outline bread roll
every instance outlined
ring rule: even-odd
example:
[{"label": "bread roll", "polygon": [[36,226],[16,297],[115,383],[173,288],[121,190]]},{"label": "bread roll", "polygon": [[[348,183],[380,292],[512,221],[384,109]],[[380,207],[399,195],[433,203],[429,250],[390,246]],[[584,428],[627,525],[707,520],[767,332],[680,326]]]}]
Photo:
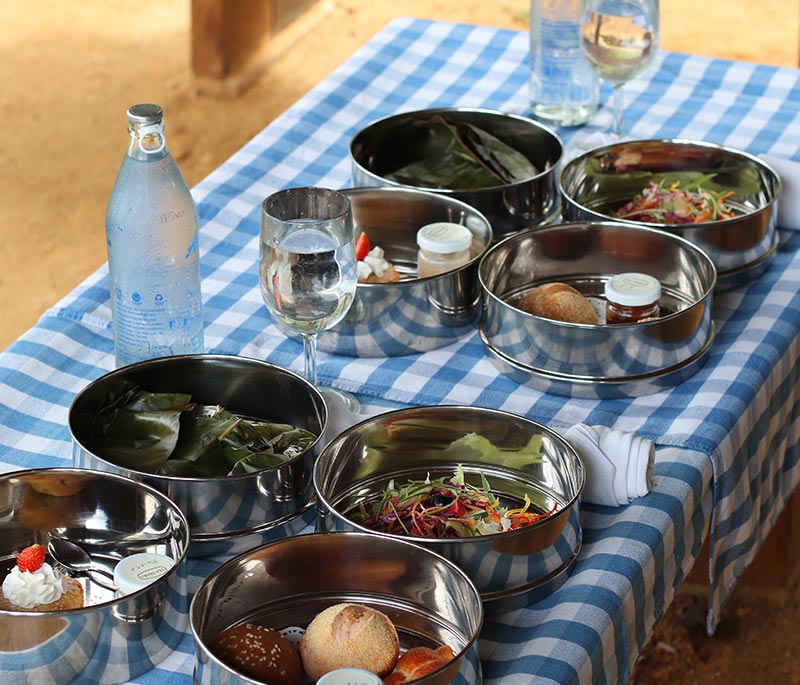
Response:
[{"label": "bread roll", "polygon": [[599,319],[596,311],[584,296],[574,288],[566,284],[558,282],[553,282],[538,286],[525,293],[520,302],[520,308],[531,314],[542,317],[565,322],[585,324],[599,324]]},{"label": "bread roll", "polygon": [[399,653],[399,641],[396,629],[388,617],[379,611],[359,604],[344,603],[332,606],[318,614],[309,625],[300,643],[300,654],[305,672],[312,680],[316,680],[326,673],[339,668],[361,668],[382,677],[390,673],[396,664]]},{"label": "bread roll", "polygon": [[250,624],[242,624],[226,629],[215,638],[210,647],[211,651],[225,664],[250,678],[272,685],[299,685],[302,679],[302,667],[298,651],[292,643],[278,631],[258,625]]},{"label": "bread roll", "polygon": [[435,650],[423,646],[411,648],[400,656],[393,672],[384,679],[384,685],[400,685],[423,677],[442,667],[454,659],[454,653],[448,645],[443,645]]}]

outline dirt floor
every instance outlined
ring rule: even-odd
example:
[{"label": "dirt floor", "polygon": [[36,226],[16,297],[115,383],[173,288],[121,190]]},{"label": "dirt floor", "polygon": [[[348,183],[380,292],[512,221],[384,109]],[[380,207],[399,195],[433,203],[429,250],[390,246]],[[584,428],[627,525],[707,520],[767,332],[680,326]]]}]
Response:
[{"label": "dirt floor", "polygon": [[[5,248],[0,254],[0,350],[6,347],[52,305],[105,261],[104,208],[126,146],[125,109],[134,102],[155,101],[165,108],[169,144],[189,184],[193,186],[396,16],[420,16],[527,30],[529,0],[323,0],[290,28],[295,38],[274,44],[284,47],[250,88],[234,100],[196,94],[190,71],[189,0],[35,0],[1,0],[0,62],[3,66],[0,117],[5,132],[0,139],[0,230]],[[800,614],[796,595],[771,604],[742,592],[727,606],[721,628],[713,639],[703,632],[705,600],[688,595],[679,595],[644,655],[633,680],[637,684],[695,683],[800,684],[799,636]],[[800,65],[800,2],[796,0],[665,0],[661,1],[662,48],[793,67]]]}]

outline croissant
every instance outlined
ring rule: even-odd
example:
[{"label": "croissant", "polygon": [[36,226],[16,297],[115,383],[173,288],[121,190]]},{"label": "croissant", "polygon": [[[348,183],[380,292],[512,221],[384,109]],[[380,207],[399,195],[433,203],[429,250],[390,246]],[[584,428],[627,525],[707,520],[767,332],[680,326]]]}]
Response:
[{"label": "croissant", "polygon": [[400,656],[392,673],[384,679],[384,685],[398,685],[419,679],[443,666],[453,659],[455,655],[450,647],[446,645],[442,645],[435,650],[423,646],[411,648]]}]

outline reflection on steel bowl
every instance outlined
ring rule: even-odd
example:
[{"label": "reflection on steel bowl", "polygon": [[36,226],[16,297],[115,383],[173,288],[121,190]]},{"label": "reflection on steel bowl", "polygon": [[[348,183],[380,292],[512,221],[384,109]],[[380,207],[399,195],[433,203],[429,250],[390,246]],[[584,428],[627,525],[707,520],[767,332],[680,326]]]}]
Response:
[{"label": "reflection on steel bowl", "polygon": [[[488,218],[496,235],[501,236],[518,230],[553,222],[559,213],[559,197],[556,181],[556,169],[564,152],[562,142],[554,132],[534,120],[521,116],[492,110],[465,108],[439,108],[397,114],[374,122],[357,133],[349,144],[354,185],[412,187],[459,199],[474,207]],[[459,124],[468,124],[484,131],[514,149],[528,160],[535,169],[533,176],[500,185],[463,189],[436,186],[424,180],[414,184],[391,180],[398,170],[420,161],[419,156],[431,148],[431,139],[435,134],[434,123],[440,116]]]},{"label": "reflection on steel bowl", "polygon": [[[410,540],[449,559],[466,572],[480,592],[487,611],[495,613],[526,605],[550,593],[563,583],[581,546],[581,530],[578,515],[578,500],[585,478],[583,466],[573,448],[555,432],[533,421],[501,411],[463,406],[436,406],[401,410],[375,416],[345,431],[325,447],[314,468],[314,485],[318,501],[317,529],[323,531],[364,531],[376,536]],[[397,483],[451,476],[460,467],[467,481],[479,487],[485,478],[491,492],[504,502],[522,504],[527,496],[536,510],[553,513],[526,527],[492,535],[461,538],[425,538],[376,532],[357,523],[343,512],[383,491],[392,478]],[[482,438],[476,441],[463,440],[472,435]],[[535,443],[536,456],[529,452]]]},{"label": "reflection on steel bowl", "polygon": [[[187,631],[189,602],[187,583],[186,553],[190,542],[187,521],[171,500],[150,487],[121,476],[84,469],[53,469],[19,471],[0,475],[0,580],[7,576],[19,551],[32,544],[47,546],[51,539],[64,539],[76,544],[88,554],[94,568],[111,575],[118,561],[144,551],[164,556],[175,562],[169,570],[137,591],[121,596],[95,575],[73,568],[64,569],[83,589],[83,607],[54,611],[0,611],[0,682],[56,684],[64,683],[111,684],[131,681],[163,660],[178,646]],[[44,561],[59,568],[49,554]]]},{"label": "reflection on steel bowl", "polygon": [[478,650],[478,637],[483,621],[483,610],[478,592],[463,572],[442,557],[403,540],[350,532],[346,533],[314,533],[280,540],[250,551],[226,562],[206,579],[194,597],[190,610],[190,620],[195,642],[196,663],[195,680],[199,685],[248,685],[253,682],[219,660],[210,648],[217,636],[230,627],[247,622],[295,635],[302,634],[314,617],[329,607],[344,602],[365,605],[386,615],[396,627],[401,652],[420,646],[433,649],[441,645],[449,645],[456,657],[444,667],[413,682],[422,685],[479,685],[483,682]]},{"label": "reflection on steel bowl", "polygon": [[[569,396],[606,398],[647,394],[677,384],[697,371],[713,341],[712,299],[716,276],[714,265],[703,251],[677,235],[656,229],[608,222],[560,224],[511,236],[492,248],[481,263],[479,274],[484,294],[484,305],[479,329],[483,341],[505,373],[540,390]],[[604,304],[604,284],[612,275],[635,271],[655,277],[661,283],[660,318],[628,324],[580,324],[539,317],[524,311],[519,301],[536,286],[555,281],[569,284],[590,300]]]},{"label": "reflection on steel bowl", "polygon": [[[473,331],[480,311],[480,289],[477,277],[478,262],[493,241],[492,229],[487,219],[472,207],[453,198],[415,190],[399,188],[357,188],[341,191],[350,199],[356,234],[365,233],[372,245],[381,246],[388,259],[402,275],[403,280],[392,283],[359,283],[353,303],[345,318],[333,328],[318,334],[318,348],[327,352],[361,357],[397,356],[432,350],[444,346]],[[421,279],[417,278],[417,230],[423,226],[434,222],[449,222],[464,225],[474,235],[472,259],[453,271]],[[299,340],[298,333],[281,327],[288,336]]]},{"label": "reflection on steel bowl", "polygon": [[[614,219],[614,213],[646,188],[650,182],[670,184],[677,182],[683,187],[696,183],[711,191],[720,193],[733,192],[725,201],[735,216],[696,224],[660,223],[659,228],[680,235],[703,249],[711,258],[718,270],[718,288],[729,288],[756,278],[767,268],[777,248],[777,204],[781,189],[780,179],[773,169],[758,158],[742,151],[709,143],[684,140],[642,140],[622,142],[592,150],[572,160],[564,166],[559,181],[565,221]],[[615,219],[632,226],[654,225],[649,222]]]},{"label": "reflection on steel bowl", "polygon": [[[307,381],[295,373],[263,361],[227,355],[202,354],[159,358],[126,366],[111,372],[94,381],[76,395],[69,412],[69,427],[73,441],[73,458],[75,465],[121,474],[148,484],[167,495],[186,514],[191,530],[191,556],[232,554],[272,539],[297,533],[313,521],[314,511],[311,466],[322,445],[327,419],[327,410],[321,394]],[[86,444],[87,426],[82,419],[124,380],[133,383],[151,392],[188,393],[200,404],[220,404],[236,415],[298,426],[320,437],[304,451],[280,465],[253,473],[223,477],[182,477],[148,473],[119,465],[103,455],[94,453]]]}]

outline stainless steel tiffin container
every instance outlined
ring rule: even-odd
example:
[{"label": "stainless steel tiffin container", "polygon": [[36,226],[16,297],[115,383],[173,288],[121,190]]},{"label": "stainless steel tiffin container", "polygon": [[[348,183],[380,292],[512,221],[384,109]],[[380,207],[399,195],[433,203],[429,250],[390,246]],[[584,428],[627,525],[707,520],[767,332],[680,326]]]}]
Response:
[{"label": "stainless steel tiffin container", "polygon": [[[49,541],[58,537],[79,545],[88,554],[95,568],[111,573],[119,560],[136,553],[148,552],[166,556],[174,562],[171,569],[132,594],[120,595],[100,577],[71,569],[65,571],[82,585],[85,606],[57,611],[0,611],[0,682],[10,685],[108,685],[133,680],[166,658],[180,644],[188,627],[187,551],[190,532],[185,518],[175,505],[155,489],[128,478],[90,470],[53,468],[18,471],[0,475],[0,573],[4,579],[15,563],[16,554],[33,543],[47,547]],[[46,562],[58,566],[49,555]]]},{"label": "stainless steel tiffin container", "polygon": [[[524,606],[551,593],[565,581],[581,546],[582,533],[579,518],[579,498],[585,479],[584,467],[571,445],[559,435],[537,422],[502,411],[464,406],[433,406],[399,410],[374,416],[345,431],[327,445],[314,466],[314,484],[318,500],[317,530],[369,532],[372,536],[404,539],[440,554],[460,567],[479,589],[487,613],[497,613]],[[460,465],[468,482],[478,486],[485,477],[494,495],[517,507],[528,497],[536,511],[555,512],[531,525],[497,534],[458,538],[426,538],[372,531],[348,516],[347,509],[378,495],[392,479],[397,483],[452,475]],[[528,455],[524,450],[532,444],[538,445],[536,458]]]}]

